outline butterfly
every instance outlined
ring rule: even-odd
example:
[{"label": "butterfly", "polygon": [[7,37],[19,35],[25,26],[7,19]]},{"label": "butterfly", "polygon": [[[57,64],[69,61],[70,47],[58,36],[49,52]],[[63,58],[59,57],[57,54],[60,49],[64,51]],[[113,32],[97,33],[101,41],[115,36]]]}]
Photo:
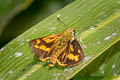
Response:
[{"label": "butterfly", "polygon": [[84,54],[81,47],[79,43],[75,38],[75,32],[74,28],[68,28],[68,29],[61,33],[55,34],[48,36],[40,38],[35,39],[30,41],[29,44],[32,50],[38,58],[42,61],[50,60],[49,66],[53,67],[56,64],[54,63],[58,63],[61,66],[74,66],[78,64],[83,60],[84,56]]}]

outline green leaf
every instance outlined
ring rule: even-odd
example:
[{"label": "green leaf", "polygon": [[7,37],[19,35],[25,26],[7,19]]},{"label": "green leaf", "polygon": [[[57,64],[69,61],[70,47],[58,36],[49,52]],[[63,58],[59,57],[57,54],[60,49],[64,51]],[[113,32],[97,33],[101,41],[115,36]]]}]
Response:
[{"label": "green leaf", "polygon": [[120,80],[120,75],[115,75],[117,76],[108,76],[103,79],[104,80]]},{"label": "green leaf", "polygon": [[112,80],[120,80],[120,75],[116,75],[118,76],[114,76],[113,75]]},{"label": "green leaf", "polygon": [[111,75],[112,76],[105,76],[107,77],[99,76],[91,76],[87,77],[89,76],[85,77],[80,77],[80,76],[73,79],[71,80],[120,80],[120,75],[115,76]]},{"label": "green leaf", "polygon": [[103,54],[106,54],[107,55],[105,59],[102,64],[103,65],[100,65],[99,69],[98,69],[91,75],[96,76],[104,76],[117,75],[120,73],[120,65],[119,67],[120,63],[119,59],[120,57],[120,46],[119,48],[120,43],[119,41],[116,45],[109,49],[109,52],[108,50]]},{"label": "green leaf", "polygon": [[16,14],[25,9],[34,1],[32,0],[1,0],[0,3],[0,36],[2,32],[2,31],[4,28],[8,23]]},{"label": "green leaf", "polygon": [[[40,80],[51,79],[69,79],[71,78],[95,59],[99,56],[105,51],[113,45],[120,40],[120,13],[120,8],[119,1],[117,0],[90,0],[77,0],[67,6],[59,11],[55,13],[41,22],[25,32],[10,42],[4,47],[1,49],[0,56],[0,78],[2,79],[9,80],[14,79],[21,80],[25,79],[32,80],[42,79]],[[48,67],[49,62],[42,62],[35,58],[35,55],[32,53],[30,48],[28,44],[30,40],[41,37],[49,35],[55,33],[63,32],[68,27],[64,25],[57,21],[56,16],[57,15],[61,15],[60,18],[64,23],[71,27],[74,27],[76,30],[76,37],[79,42],[81,37],[86,47],[83,47],[83,50],[86,57],[84,59],[80,64],[74,67],[61,67],[57,65],[53,68]]]}]

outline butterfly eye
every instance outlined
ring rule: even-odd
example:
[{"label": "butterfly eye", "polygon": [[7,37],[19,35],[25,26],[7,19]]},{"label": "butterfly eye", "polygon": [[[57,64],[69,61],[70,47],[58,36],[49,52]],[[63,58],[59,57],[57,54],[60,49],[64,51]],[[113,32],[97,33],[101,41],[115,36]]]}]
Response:
[{"label": "butterfly eye", "polygon": [[75,31],[76,30],[72,31],[72,35],[75,35]]}]

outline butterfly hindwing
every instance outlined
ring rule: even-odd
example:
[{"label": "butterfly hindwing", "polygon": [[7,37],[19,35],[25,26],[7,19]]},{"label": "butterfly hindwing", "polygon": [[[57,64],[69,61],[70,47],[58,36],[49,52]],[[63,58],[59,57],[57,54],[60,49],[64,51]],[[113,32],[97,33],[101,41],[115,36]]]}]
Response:
[{"label": "butterfly hindwing", "polygon": [[80,63],[80,62],[84,57],[84,55],[79,43],[76,39],[72,41],[73,42],[68,43],[68,45],[66,49],[61,53],[57,59],[59,59],[57,61],[59,65],[64,66],[73,66]]},{"label": "butterfly hindwing", "polygon": [[32,49],[32,50],[35,54],[40,60],[45,61],[47,59],[49,59],[52,54],[53,50],[54,50],[54,46],[56,42],[59,38],[59,36],[62,34],[54,34],[46,37],[35,39],[31,41],[30,42],[29,44]]}]

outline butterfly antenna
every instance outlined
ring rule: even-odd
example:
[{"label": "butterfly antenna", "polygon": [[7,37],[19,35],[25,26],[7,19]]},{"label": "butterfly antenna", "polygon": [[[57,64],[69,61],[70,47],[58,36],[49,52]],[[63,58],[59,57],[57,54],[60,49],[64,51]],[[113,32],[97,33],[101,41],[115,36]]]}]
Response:
[{"label": "butterfly antenna", "polygon": [[59,21],[64,25],[68,27],[65,23],[61,21],[59,17],[57,17],[58,22]]}]

